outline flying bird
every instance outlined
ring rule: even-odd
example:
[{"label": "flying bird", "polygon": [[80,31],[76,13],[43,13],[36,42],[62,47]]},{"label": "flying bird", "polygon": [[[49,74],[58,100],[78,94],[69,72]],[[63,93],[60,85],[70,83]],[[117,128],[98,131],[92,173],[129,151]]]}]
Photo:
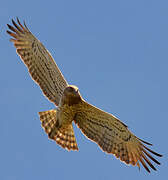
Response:
[{"label": "flying bird", "polygon": [[149,165],[154,171],[156,169],[150,160],[151,160],[160,166],[160,164],[151,154],[161,157],[162,155],[155,152],[146,146],[151,144],[135,136],[122,121],[113,115],[106,112],[90,104],[83,99],[79,91],[78,87],[68,84],[48,50],[43,45],[29,30],[24,21],[24,25],[21,24],[17,17],[17,23],[12,19],[13,26],[7,24],[10,31],[7,30],[7,33],[12,36],[11,40],[16,48],[16,52],[27,67],[32,78],[40,87],[43,93],[51,102],[55,104],[56,109],[40,112],[39,115],[42,126],[50,139],[54,140],[59,145],[68,150],[78,150],[78,148],[72,124],[73,121],[80,129],[86,137],[98,144],[103,151],[113,154],[117,158],[126,163],[140,168],[140,162],[146,170],[150,173]]}]

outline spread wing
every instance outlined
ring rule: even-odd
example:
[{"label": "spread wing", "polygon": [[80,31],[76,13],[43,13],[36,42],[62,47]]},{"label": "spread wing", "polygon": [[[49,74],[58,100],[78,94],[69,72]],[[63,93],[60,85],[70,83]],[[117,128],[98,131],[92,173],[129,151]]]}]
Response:
[{"label": "spread wing", "polygon": [[134,166],[136,165],[140,168],[139,162],[141,163],[148,172],[150,172],[149,167],[148,169],[147,163],[152,169],[156,170],[156,169],[149,160],[150,159],[156,163],[156,164],[160,164],[157,160],[153,158],[150,154],[151,153],[159,157],[163,156],[151,150],[143,144],[152,145],[138,138],[130,132],[125,124],[124,124],[118,119],[112,115],[105,112],[83,101],[82,102],[79,106],[79,108],[74,120],[75,122],[84,134],[90,139],[97,143],[101,148],[105,152],[114,154],[119,159],[127,164],[130,164]]},{"label": "spread wing", "polygon": [[62,74],[51,55],[39,40],[32,34],[24,23],[24,27],[20,22],[18,18],[17,20],[17,25],[12,19],[12,22],[14,26],[8,25],[8,26],[11,31],[7,31],[7,33],[13,37],[11,40],[13,42],[17,52],[20,57],[27,67],[32,78],[36,83],[38,83],[42,90],[44,94],[49,100],[57,105],[59,104],[60,96],[61,98],[64,88],[68,85]]}]

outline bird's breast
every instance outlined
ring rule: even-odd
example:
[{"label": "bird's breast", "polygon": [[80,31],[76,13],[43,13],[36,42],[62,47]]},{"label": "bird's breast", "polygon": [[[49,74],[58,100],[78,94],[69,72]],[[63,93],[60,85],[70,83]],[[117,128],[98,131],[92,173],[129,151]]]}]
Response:
[{"label": "bird's breast", "polygon": [[70,106],[66,104],[61,106],[58,108],[57,118],[59,122],[59,125],[62,126],[71,124],[74,119],[75,113],[76,113],[74,107],[72,106]]}]

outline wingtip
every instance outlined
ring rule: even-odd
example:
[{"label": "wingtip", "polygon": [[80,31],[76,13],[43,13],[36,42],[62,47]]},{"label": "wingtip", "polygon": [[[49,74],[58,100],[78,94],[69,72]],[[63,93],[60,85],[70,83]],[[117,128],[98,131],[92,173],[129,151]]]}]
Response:
[{"label": "wingtip", "polygon": [[139,138],[136,138],[145,144],[152,146],[154,145],[150,143]]},{"label": "wingtip", "polygon": [[13,18],[12,20],[11,20],[14,25],[15,23],[14,19]]},{"label": "wingtip", "polygon": [[7,24],[7,25],[10,30],[11,25],[9,24]]},{"label": "wingtip", "polygon": [[8,30],[6,30],[6,33],[10,35],[12,34],[12,32]]},{"label": "wingtip", "polygon": [[22,26],[18,17],[16,17],[18,23],[22,28]]},{"label": "wingtip", "polygon": [[29,30],[25,22],[25,19],[23,22],[26,29],[29,31]]},{"label": "wingtip", "polygon": [[157,152],[157,156],[162,157],[164,156],[162,154],[158,154]]},{"label": "wingtip", "polygon": [[159,157],[160,157],[164,156],[160,154],[155,152],[156,151],[154,151],[150,149],[144,145],[143,146],[144,148],[155,155]]},{"label": "wingtip", "polygon": [[16,18],[17,22],[19,22],[19,19],[17,15]]}]

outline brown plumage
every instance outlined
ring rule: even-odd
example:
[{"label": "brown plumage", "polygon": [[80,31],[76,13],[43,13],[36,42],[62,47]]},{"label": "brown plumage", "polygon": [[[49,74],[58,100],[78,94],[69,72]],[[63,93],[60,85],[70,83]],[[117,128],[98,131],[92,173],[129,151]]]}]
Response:
[{"label": "brown plumage", "polygon": [[[139,162],[143,163],[142,164],[149,173],[150,171],[148,167],[147,168],[146,162],[153,170],[157,170],[156,169],[148,159],[149,158],[157,164],[160,165],[160,163],[150,155],[147,151],[148,151],[157,156],[161,157],[162,155],[159,154],[153,151],[146,147],[143,143],[148,144],[146,145],[151,145],[151,144],[142,140],[138,138],[129,131],[126,125],[121,122],[121,121],[111,114],[105,112],[91,105],[84,101],[82,101],[78,106],[78,111],[75,116],[74,120],[75,122],[84,134],[90,139],[97,143],[101,148],[105,152],[114,154],[119,159],[127,164],[132,164],[133,166],[138,165],[136,166],[140,167]],[[145,159],[146,163],[144,161]]]},{"label": "brown plumage", "polygon": [[64,127],[58,129],[58,122],[56,116],[57,110],[51,110],[47,111],[39,112],[40,118],[40,120],[45,131],[48,135],[49,138],[54,140],[60,145],[68,150],[78,150],[78,149],[74,133],[72,125],[72,123],[67,126],[66,128]]},{"label": "brown plumage", "polygon": [[17,19],[18,25],[12,20],[14,27],[8,24],[8,26],[11,31],[7,31],[7,33],[13,37],[11,40],[13,42],[17,52],[27,67],[32,78],[39,85],[42,90],[44,94],[49,100],[57,105],[59,104],[59,100],[62,95],[64,89],[68,84],[64,78],[62,74],[51,55],[45,48],[41,42],[34,37],[34,36],[29,30],[26,25],[24,26],[20,23],[19,19]]},{"label": "brown plumage", "polygon": [[78,150],[73,128],[72,123],[74,121],[84,134],[91,140],[97,143],[101,148],[104,151],[112,154],[127,164],[140,167],[139,161],[149,173],[150,171],[148,167],[149,166],[154,170],[156,170],[150,160],[159,165],[160,164],[151,154],[159,157],[163,156],[153,151],[146,146],[151,144],[138,138],[128,130],[127,126],[116,117],[99,109],[88,103],[82,98],[77,87],[68,84],[59,69],[52,57],[39,40],[34,37],[25,24],[23,26],[17,18],[18,25],[12,20],[14,26],[8,25],[8,26],[11,31],[7,31],[8,34],[13,37],[11,40],[13,42],[17,52],[27,67],[32,78],[40,87],[47,98],[57,106],[56,109],[47,111],[39,112],[40,119],[42,126],[50,139],[54,140],[59,145],[68,150]]}]

